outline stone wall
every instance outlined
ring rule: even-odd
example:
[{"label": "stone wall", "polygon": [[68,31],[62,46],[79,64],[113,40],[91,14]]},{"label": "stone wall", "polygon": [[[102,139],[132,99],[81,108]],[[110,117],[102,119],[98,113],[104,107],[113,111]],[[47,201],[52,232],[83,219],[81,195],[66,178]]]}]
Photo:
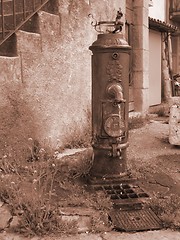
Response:
[{"label": "stone wall", "polygon": [[115,0],[111,1],[111,5],[108,1],[66,0],[59,1],[59,14],[54,21],[54,16],[50,16],[43,13],[41,15],[40,30],[42,38],[42,52],[34,63],[26,72],[23,80],[26,87],[27,97],[31,99],[30,103],[38,120],[38,131],[42,139],[49,139],[53,145],[63,145],[73,137],[73,135],[79,136],[83,134],[90,117],[91,101],[91,53],[88,48],[96,38],[96,33],[90,24],[92,20],[87,16],[91,12],[97,20],[102,19],[106,20],[115,18],[117,9],[119,8],[119,1]]},{"label": "stone wall", "polygon": [[87,15],[91,13],[98,20],[111,20],[115,19],[116,13],[120,6],[125,12],[125,0],[105,0],[101,1],[93,0],[58,0],[58,9],[56,15],[44,12],[38,12],[39,29],[38,33],[29,33],[21,31],[17,32],[17,50],[18,56],[13,58],[0,57],[1,67],[1,76],[0,80],[3,85],[1,99],[1,116],[0,120],[1,124],[1,135],[3,138],[1,145],[6,148],[8,144],[15,146],[15,151],[28,145],[28,139],[39,142],[41,146],[50,146],[54,149],[64,146],[71,142],[73,138],[81,138],[90,124],[91,96],[91,52],[88,48],[96,38],[97,34],[91,25],[92,20]]}]

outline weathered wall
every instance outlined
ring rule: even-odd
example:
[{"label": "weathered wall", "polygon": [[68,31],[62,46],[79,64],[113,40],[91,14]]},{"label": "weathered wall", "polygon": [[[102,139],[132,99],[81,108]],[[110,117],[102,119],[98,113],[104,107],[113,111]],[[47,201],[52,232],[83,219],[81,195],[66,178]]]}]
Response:
[{"label": "weathered wall", "polygon": [[[89,122],[91,105],[91,53],[88,48],[96,38],[96,33],[91,24],[91,19],[87,16],[91,12],[97,20],[113,20],[120,6],[125,12],[125,0],[103,0],[99,1],[95,0],[58,0],[58,14],[54,15],[41,12],[39,14],[39,26],[40,34],[25,33],[21,31],[17,34],[17,43],[18,57],[12,61],[16,61],[14,69],[9,70],[17,72],[14,76],[8,75],[8,64],[1,63],[2,69],[6,65],[6,70],[3,77],[1,74],[1,82],[7,78],[11,87],[7,87],[8,83],[5,88],[8,89],[8,96],[14,96],[13,100],[19,106],[17,111],[18,115],[16,121],[12,120],[16,117],[12,114],[11,118],[16,129],[12,135],[9,130],[5,132],[5,137],[19,139],[23,138],[22,145],[30,138],[37,140],[42,145],[50,145],[54,148],[61,147],[74,140],[74,135],[78,138],[82,137]],[[8,106],[15,111],[15,106],[7,95],[3,93],[5,100],[4,107]],[[16,81],[18,82],[16,87],[13,86]],[[4,128],[11,128],[10,124]],[[1,59],[2,62],[8,59]],[[1,123],[5,120],[0,119]],[[1,135],[4,134],[2,129]]]},{"label": "weathered wall", "polygon": [[115,17],[120,2],[116,0],[109,2],[109,1],[65,0],[59,2],[59,16],[49,16],[49,14],[42,13],[40,17],[40,30],[42,38],[42,52],[29,68],[29,60],[25,59],[27,66],[26,71],[23,75],[23,81],[26,85],[27,97],[31,99],[30,103],[35,115],[38,120],[38,129],[41,139],[47,139],[52,141],[53,146],[57,144],[61,146],[71,139],[74,135],[78,138],[83,132],[87,124],[89,115],[91,95],[91,54],[88,48],[96,38],[96,34],[90,23],[91,19],[88,18],[88,14],[92,13],[95,17],[105,19],[111,19]]}]

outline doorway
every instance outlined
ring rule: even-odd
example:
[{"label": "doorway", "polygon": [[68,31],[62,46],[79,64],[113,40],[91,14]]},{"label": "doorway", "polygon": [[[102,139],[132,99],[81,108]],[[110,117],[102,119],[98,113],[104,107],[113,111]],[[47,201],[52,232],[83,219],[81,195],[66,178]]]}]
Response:
[{"label": "doorway", "polygon": [[153,30],[150,30],[149,35],[149,104],[150,106],[157,105],[161,103],[161,33]]}]

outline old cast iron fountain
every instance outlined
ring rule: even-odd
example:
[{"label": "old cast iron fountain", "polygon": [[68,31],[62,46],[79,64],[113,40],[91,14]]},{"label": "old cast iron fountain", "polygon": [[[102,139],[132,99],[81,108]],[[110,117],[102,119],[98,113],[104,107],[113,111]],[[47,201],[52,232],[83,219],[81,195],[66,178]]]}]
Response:
[{"label": "old cast iron fountain", "polygon": [[128,146],[128,115],[129,93],[129,58],[131,47],[129,46],[122,33],[123,22],[121,21],[122,13],[119,9],[115,21],[104,21],[92,23],[96,30],[100,32],[96,41],[88,48],[93,52],[92,59],[92,125],[94,161],[91,171],[91,175],[97,177],[117,177],[124,176],[126,172],[126,150]]},{"label": "old cast iron fountain", "polygon": [[96,40],[89,48],[92,52],[92,144],[94,156],[92,167],[90,171],[91,178],[90,182],[92,187],[95,191],[103,191],[109,196],[113,203],[113,209],[109,215],[116,229],[128,231],[133,231],[153,229],[157,229],[161,228],[161,223],[150,207],[145,207],[144,202],[149,196],[137,183],[136,181],[128,176],[126,164],[127,160],[128,134],[128,121],[130,66],[129,61],[131,48],[125,39],[122,33],[123,22],[121,20],[123,14],[119,9],[115,21],[93,21],[92,24],[99,33]]}]

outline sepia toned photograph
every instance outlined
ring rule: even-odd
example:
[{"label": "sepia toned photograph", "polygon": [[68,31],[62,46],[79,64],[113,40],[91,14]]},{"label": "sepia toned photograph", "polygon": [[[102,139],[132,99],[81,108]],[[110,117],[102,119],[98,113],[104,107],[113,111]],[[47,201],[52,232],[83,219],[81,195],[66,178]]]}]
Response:
[{"label": "sepia toned photograph", "polygon": [[180,0],[0,0],[0,240],[149,240],[180,240]]}]

